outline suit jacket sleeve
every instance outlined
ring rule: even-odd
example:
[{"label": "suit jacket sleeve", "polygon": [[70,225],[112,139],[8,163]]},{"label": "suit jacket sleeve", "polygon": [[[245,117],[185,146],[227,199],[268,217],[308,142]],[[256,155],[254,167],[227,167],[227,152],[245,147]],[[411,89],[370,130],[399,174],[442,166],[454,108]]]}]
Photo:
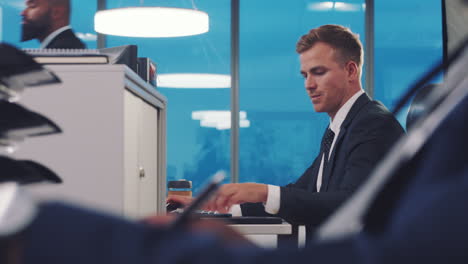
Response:
[{"label": "suit jacket sleeve", "polygon": [[51,41],[47,46],[46,48],[53,48],[74,49],[84,49],[86,48],[86,44],[85,44],[77,37],[76,36],[73,30],[69,29],[64,31],[53,39]]},{"label": "suit jacket sleeve", "polygon": [[[307,190],[310,180],[311,174],[313,174],[317,167],[320,160],[317,157],[312,164],[302,175],[295,183],[292,183],[285,186],[289,188],[297,188]],[[266,212],[263,203],[245,203],[240,205],[241,207],[242,215],[247,216],[275,216],[277,215],[272,215]]]},{"label": "suit jacket sleeve", "polygon": [[347,134],[341,145],[337,147],[341,157],[345,157],[344,168],[334,168],[343,173],[335,177],[342,177],[339,186],[331,190],[320,192],[312,192],[303,187],[303,182],[300,178],[296,184],[281,187],[281,200],[280,209],[278,215],[291,223],[300,224],[318,225],[330,215],[343,201],[347,199],[368,176],[377,163],[382,158],[399,136],[403,134],[403,130],[397,121],[390,115],[369,115],[363,118],[356,120],[348,129]]}]

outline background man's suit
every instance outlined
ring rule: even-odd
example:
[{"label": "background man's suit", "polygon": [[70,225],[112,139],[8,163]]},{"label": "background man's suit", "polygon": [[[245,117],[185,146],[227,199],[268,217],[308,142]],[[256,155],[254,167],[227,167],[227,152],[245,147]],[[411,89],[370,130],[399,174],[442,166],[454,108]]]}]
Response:
[{"label": "background man's suit", "polygon": [[51,41],[45,48],[55,48],[74,49],[85,49],[86,47],[84,43],[74,34],[73,30],[69,29],[66,30],[62,32],[53,39]]},{"label": "background man's suit", "polygon": [[[367,95],[363,94],[356,100],[341,126],[340,132],[336,141],[329,160],[327,168],[323,173],[321,190],[317,193],[316,182],[322,156],[317,157],[313,163],[295,183],[281,187],[281,194],[280,209],[277,215],[294,224],[306,224],[307,237],[311,236],[312,229],[321,223],[348,197],[365,181],[374,167],[396,141],[404,132],[402,127],[390,112],[379,102],[370,100]],[[241,206],[243,215],[266,215],[262,204],[245,204]]]}]

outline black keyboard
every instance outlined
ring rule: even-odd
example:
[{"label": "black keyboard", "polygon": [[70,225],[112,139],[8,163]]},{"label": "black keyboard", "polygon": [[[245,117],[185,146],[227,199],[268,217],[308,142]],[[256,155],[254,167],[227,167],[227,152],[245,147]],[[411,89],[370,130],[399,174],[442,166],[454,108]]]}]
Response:
[{"label": "black keyboard", "polygon": [[232,214],[228,213],[221,213],[213,212],[203,211],[199,211],[195,213],[194,216],[200,218],[231,218],[232,216]]},{"label": "black keyboard", "polygon": [[[226,213],[220,213],[208,211],[197,210],[194,214],[193,212],[193,217],[198,218],[228,218],[232,217],[232,214]],[[176,210],[169,213],[173,214],[181,214],[183,210]]]},{"label": "black keyboard", "polygon": [[[226,217],[221,219],[223,220],[230,224],[281,224],[283,223],[283,219],[278,217],[268,217],[248,216],[236,216],[232,217]],[[220,219],[219,217],[213,216],[215,217],[207,216],[201,218],[206,219]]]},{"label": "black keyboard", "polygon": [[[232,214],[226,213],[221,213],[206,211],[198,210],[192,215],[196,218],[207,219],[213,219],[222,220],[230,224],[283,224],[283,219],[279,217],[274,217],[252,216],[232,216]],[[175,211],[171,214],[179,214],[179,211]]]}]

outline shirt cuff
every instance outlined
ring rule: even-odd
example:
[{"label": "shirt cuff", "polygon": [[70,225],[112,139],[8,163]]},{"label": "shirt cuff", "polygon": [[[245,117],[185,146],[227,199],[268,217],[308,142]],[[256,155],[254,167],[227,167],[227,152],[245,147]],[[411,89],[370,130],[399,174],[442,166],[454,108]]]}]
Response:
[{"label": "shirt cuff", "polygon": [[270,214],[276,214],[279,212],[280,204],[280,186],[268,185],[268,193],[267,200],[265,204],[265,211]]},{"label": "shirt cuff", "polygon": [[234,204],[236,205],[231,206],[229,213],[233,216],[235,217],[236,216],[242,216],[242,212],[241,207],[239,204]]}]

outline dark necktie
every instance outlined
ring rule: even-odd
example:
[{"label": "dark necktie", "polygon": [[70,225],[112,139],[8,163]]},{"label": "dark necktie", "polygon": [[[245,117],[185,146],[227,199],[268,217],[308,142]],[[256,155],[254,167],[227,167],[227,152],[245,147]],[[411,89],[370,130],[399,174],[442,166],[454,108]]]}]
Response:
[{"label": "dark necktie", "polygon": [[321,146],[321,155],[324,155],[324,163],[322,177],[322,182],[324,182],[324,178],[323,177],[325,174],[325,169],[327,168],[330,150],[335,134],[334,133],[330,128],[327,128],[327,129],[324,136],[323,135]]}]

